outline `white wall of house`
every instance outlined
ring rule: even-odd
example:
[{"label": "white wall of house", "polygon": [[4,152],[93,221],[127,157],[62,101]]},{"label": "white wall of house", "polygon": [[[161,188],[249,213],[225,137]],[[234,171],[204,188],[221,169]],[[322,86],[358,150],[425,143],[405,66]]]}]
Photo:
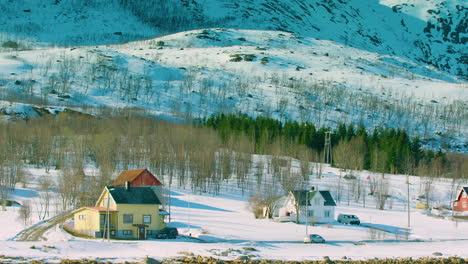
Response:
[{"label": "white wall of house", "polygon": [[324,223],[333,222],[335,219],[335,210],[334,206],[325,206],[321,205],[323,206],[309,206],[308,208],[304,206],[301,209],[299,220],[304,223]]},{"label": "white wall of house", "polygon": [[275,206],[273,210],[273,220],[278,221],[296,221],[296,219],[294,201],[291,194],[288,194],[290,195],[281,198],[277,201]]},{"label": "white wall of house", "polygon": [[[325,199],[318,193],[311,200],[311,205],[307,207],[308,206],[301,206],[300,211],[299,218],[299,222],[304,223],[324,223],[331,222],[335,221],[335,206],[324,206]],[[289,194],[286,199],[280,200],[273,214],[273,219],[277,221],[296,221],[297,217],[296,209],[293,196]]]}]

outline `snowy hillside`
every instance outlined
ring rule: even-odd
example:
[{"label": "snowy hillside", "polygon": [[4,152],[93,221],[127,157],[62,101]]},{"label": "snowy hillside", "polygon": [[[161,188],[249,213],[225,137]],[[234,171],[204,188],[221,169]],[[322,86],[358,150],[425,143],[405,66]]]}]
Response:
[{"label": "snowy hillside", "polygon": [[466,81],[466,22],[466,7],[456,0],[406,1],[392,0],[370,1],[315,0],[307,2],[291,0],[234,1],[230,0],[212,1],[172,1],[150,0],[146,1],[104,0],[89,2],[52,0],[42,1],[21,0],[1,2],[0,6],[5,15],[0,17],[0,109],[6,119],[25,118],[73,110],[83,111],[83,107],[142,108],[150,114],[182,119],[204,117],[217,113],[244,113],[254,116],[266,116],[282,120],[309,121],[318,126],[335,126],[339,123],[364,123],[368,129],[378,126],[405,128],[411,135],[423,138],[425,146],[434,149],[442,148],[465,152],[468,147],[466,136],[468,125]]},{"label": "snowy hillside", "polygon": [[223,29],[205,29],[179,33],[149,40],[117,45],[106,45],[94,47],[54,48],[38,48],[20,51],[4,48],[0,58],[0,78],[2,110],[6,118],[36,116],[51,112],[40,110],[41,106],[52,106],[53,112],[71,108],[82,112],[83,106],[136,107],[146,109],[151,114],[169,116],[173,118],[193,118],[206,117],[216,113],[233,113],[240,112],[255,116],[267,116],[281,120],[296,120],[302,122],[312,122],[319,126],[335,127],[337,123],[363,123],[370,129],[376,126],[405,128],[411,135],[423,137],[427,146],[436,149],[440,147],[462,151],[466,150],[467,112],[467,103],[466,83],[455,76],[411,61],[400,57],[370,52],[330,41],[298,36],[290,32]]},{"label": "snowy hillside", "polygon": [[466,65],[467,21],[467,6],[458,0],[414,0],[410,1],[390,0],[372,1],[350,0],[314,0],[305,2],[294,0],[247,0],[243,1],[225,0],[162,1],[158,0],[137,1],[115,0],[102,0],[89,2],[52,0],[42,1],[21,0],[0,2],[0,8],[4,14],[0,19],[0,28],[4,38],[26,38],[34,41],[73,45],[88,45],[113,43],[145,38],[163,33],[168,34],[197,28],[216,27],[261,30],[275,30],[292,32],[300,36],[329,40],[368,51],[388,55],[395,55],[416,62],[432,65],[441,70],[466,78],[468,74]]},{"label": "snowy hillside", "polygon": [[159,32],[152,27],[140,21],[128,11],[110,3],[111,1],[104,0],[94,1],[74,1],[48,0],[44,1],[24,0],[14,1],[0,1],[0,8],[2,15],[0,19],[0,43],[4,40],[18,40],[35,43],[66,45],[86,45],[100,43],[119,43],[132,40],[149,38]]}]

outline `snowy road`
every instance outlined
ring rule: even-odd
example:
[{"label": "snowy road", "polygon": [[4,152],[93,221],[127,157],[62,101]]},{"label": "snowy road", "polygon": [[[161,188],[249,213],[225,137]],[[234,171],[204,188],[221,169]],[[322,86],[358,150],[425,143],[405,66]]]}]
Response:
[{"label": "snowy road", "polygon": [[58,215],[46,220],[42,221],[31,226],[23,230],[15,236],[8,240],[15,241],[33,241],[48,240],[43,236],[46,232],[58,224],[63,223],[67,219],[72,217],[73,215],[71,211],[67,211]]}]

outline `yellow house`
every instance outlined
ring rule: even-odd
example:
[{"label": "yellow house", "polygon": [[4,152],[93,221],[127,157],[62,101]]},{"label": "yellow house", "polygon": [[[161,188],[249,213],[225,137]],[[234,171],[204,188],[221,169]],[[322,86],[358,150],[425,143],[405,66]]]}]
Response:
[{"label": "yellow house", "polygon": [[[105,237],[108,231],[111,238],[126,239],[145,239],[154,237],[158,232],[166,227],[164,220],[164,216],[169,214],[165,211],[160,209],[161,203],[158,197],[152,187],[130,187],[128,184],[124,187],[105,187],[96,204],[95,207],[85,207],[78,209],[74,212],[74,231],[78,233],[94,237]],[[109,221],[107,221],[107,215],[109,215]]]}]

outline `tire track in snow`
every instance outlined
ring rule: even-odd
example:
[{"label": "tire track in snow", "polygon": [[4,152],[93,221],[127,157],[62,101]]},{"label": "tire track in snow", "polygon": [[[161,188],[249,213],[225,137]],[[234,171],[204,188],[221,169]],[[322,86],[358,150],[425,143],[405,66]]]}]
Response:
[{"label": "tire track in snow", "polygon": [[49,230],[58,224],[63,223],[67,219],[73,217],[72,211],[67,211],[53,217],[35,224],[23,230],[12,238],[9,239],[9,241],[34,241],[47,240],[43,235]]}]

